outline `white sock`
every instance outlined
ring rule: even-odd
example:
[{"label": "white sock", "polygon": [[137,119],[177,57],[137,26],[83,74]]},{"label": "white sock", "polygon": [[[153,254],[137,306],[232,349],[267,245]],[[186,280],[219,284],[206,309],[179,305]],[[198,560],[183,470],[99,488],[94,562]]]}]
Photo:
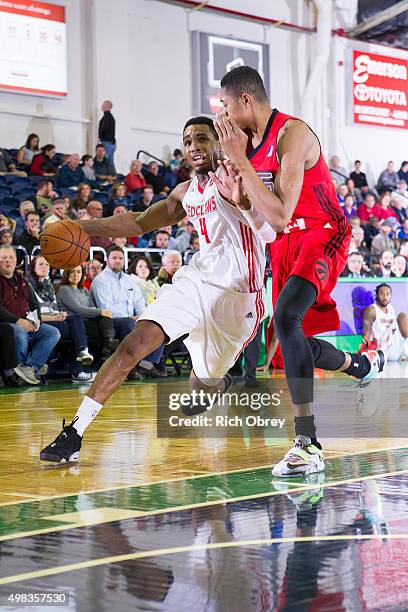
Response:
[{"label": "white sock", "polygon": [[87,396],[85,396],[73,420],[73,426],[77,431],[80,436],[83,436],[84,431],[91,423],[96,417],[103,406],[91,398]]}]

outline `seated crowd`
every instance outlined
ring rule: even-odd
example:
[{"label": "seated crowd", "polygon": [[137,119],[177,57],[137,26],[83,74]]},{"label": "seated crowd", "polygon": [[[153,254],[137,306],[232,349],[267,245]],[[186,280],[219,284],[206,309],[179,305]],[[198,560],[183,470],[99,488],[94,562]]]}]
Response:
[{"label": "seated crowd", "polygon": [[[3,342],[0,354],[0,385],[41,384],[45,377],[64,365],[73,382],[91,382],[96,370],[133,328],[138,317],[153,300],[160,286],[171,281],[176,270],[199,250],[199,240],[192,224],[183,219],[177,226],[169,226],[139,237],[110,239],[103,236],[92,236],[91,245],[98,248],[87,265],[62,273],[50,269],[40,250],[40,233],[46,225],[61,219],[86,219],[122,214],[128,211],[142,212],[169,193],[178,183],[189,178],[192,172],[177,148],[167,166],[154,161],[145,165],[139,160],[132,160],[127,176],[118,174],[112,160],[107,157],[104,145],[98,143],[94,156],[57,153],[53,143],[41,147],[37,134],[31,134],[19,150],[0,149],[0,332]],[[372,276],[385,277],[407,277],[408,241],[408,162],[404,161],[396,172],[392,161],[380,175],[376,185],[370,185],[358,159],[350,173],[341,166],[338,156],[332,156],[330,169],[337,191],[338,199],[352,228],[352,237],[348,260],[343,276],[354,278]],[[139,363],[128,378],[161,377],[166,375],[164,346]],[[131,250],[135,248],[158,249],[148,255]]]}]

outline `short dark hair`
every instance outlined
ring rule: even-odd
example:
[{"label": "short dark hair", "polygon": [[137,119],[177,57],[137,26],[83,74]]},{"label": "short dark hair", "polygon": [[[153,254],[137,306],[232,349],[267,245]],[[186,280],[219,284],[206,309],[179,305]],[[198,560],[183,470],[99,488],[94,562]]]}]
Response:
[{"label": "short dark hair", "polygon": [[232,97],[237,98],[246,93],[251,95],[255,99],[260,102],[267,102],[267,95],[263,81],[257,70],[248,66],[239,66],[226,73],[221,80],[221,88],[224,88]]},{"label": "short dark hair", "polygon": [[355,163],[356,164],[357,163],[361,163],[361,160],[355,160],[354,164]]},{"label": "short dark hair", "polygon": [[38,217],[40,216],[38,212],[34,210],[35,211],[29,211],[25,214],[24,218],[26,222],[27,220],[30,215],[34,215]]},{"label": "short dark hair", "polygon": [[39,181],[37,189],[38,190],[42,188],[50,183],[52,183],[53,182],[48,179],[44,179]]},{"label": "short dark hair", "polygon": [[182,155],[182,153],[180,149],[176,148],[173,152],[173,156],[180,155]]},{"label": "short dark hair", "polygon": [[113,244],[107,248],[106,253],[108,259],[112,251],[113,252],[118,251],[124,254],[124,250],[120,246]]},{"label": "short dark hair", "polygon": [[380,289],[384,287],[389,289],[392,294],[392,289],[390,285],[387,283],[381,283],[376,287],[375,292],[376,298],[378,298],[379,293]]},{"label": "short dark hair", "polygon": [[218,136],[214,126],[213,120],[208,117],[202,116],[197,116],[189,119],[184,126],[183,131],[183,136],[185,131],[189,126],[194,125],[207,125],[211,130],[216,139],[218,139]]},{"label": "short dark hair", "polygon": [[98,143],[95,148],[95,150],[99,148],[104,148],[105,150],[105,146],[101,143]]},{"label": "short dark hair", "polygon": [[89,160],[92,159],[93,159],[91,155],[86,154],[84,155],[83,155],[81,160],[82,162],[83,163],[84,163]]},{"label": "short dark hair", "polygon": [[170,237],[170,233],[166,230],[162,229],[160,229],[156,231],[154,235],[155,237],[159,234],[165,234]]}]

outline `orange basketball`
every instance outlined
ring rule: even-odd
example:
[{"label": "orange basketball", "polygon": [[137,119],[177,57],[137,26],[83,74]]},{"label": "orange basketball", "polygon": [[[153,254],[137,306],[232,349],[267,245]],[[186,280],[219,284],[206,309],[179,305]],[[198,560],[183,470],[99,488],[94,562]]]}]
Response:
[{"label": "orange basketball", "polygon": [[41,252],[52,268],[71,269],[81,264],[86,261],[89,255],[90,247],[90,239],[89,235],[78,223],[68,219],[55,222],[46,225],[40,239]]}]

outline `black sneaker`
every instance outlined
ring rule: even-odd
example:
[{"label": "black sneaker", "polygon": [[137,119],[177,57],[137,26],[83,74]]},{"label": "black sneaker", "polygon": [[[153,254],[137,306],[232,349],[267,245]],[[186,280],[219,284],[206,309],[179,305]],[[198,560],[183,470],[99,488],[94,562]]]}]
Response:
[{"label": "black sneaker", "polygon": [[[190,405],[186,406],[182,406],[181,411],[186,416],[194,416],[206,412],[208,409],[208,405],[204,403],[200,404],[191,403]],[[226,393],[226,392],[234,382],[233,378],[229,373],[224,376],[225,387],[223,392],[221,396]]]},{"label": "black sneaker", "polygon": [[40,453],[40,459],[44,461],[49,461],[62,463],[69,462],[78,461],[82,442],[82,437],[78,434],[76,430],[72,425],[65,425],[65,419],[63,419],[63,430],[52,443],[45,447]]}]

